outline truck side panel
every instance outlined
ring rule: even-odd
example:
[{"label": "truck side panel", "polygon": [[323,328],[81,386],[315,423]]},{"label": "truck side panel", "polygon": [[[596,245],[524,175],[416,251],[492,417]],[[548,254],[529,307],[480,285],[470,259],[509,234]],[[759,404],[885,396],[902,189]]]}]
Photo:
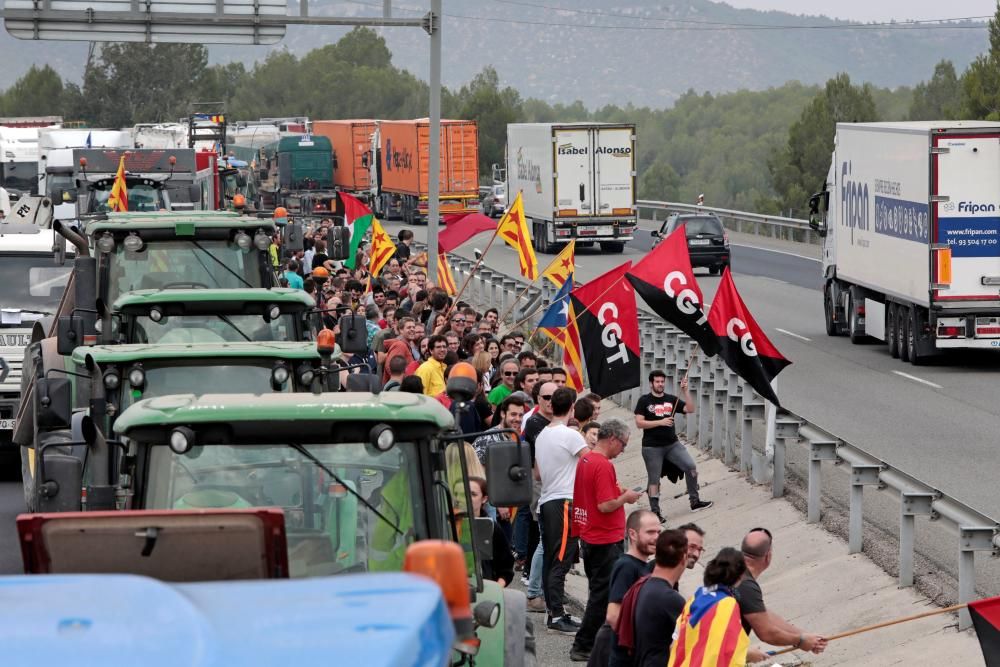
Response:
[{"label": "truck side panel", "polygon": [[[429,148],[429,123],[425,120],[408,121],[381,121],[382,190],[389,193],[426,197],[428,190]],[[473,197],[478,196],[478,131],[475,121],[454,121],[448,120],[441,123],[441,152],[440,197],[461,195]]]},{"label": "truck side panel", "polygon": [[950,246],[952,275],[950,286],[935,292],[935,301],[944,305],[959,301],[1000,302],[1000,286],[987,278],[1000,279],[1000,145],[1000,134],[984,134],[975,136],[936,136],[935,145],[948,151],[934,156],[936,164],[936,195],[947,197],[947,201],[935,203],[936,213],[934,223],[936,243]]},{"label": "truck side panel", "polygon": [[521,193],[526,217],[535,220],[552,220],[555,210],[554,182],[553,178],[554,154],[551,124],[508,124],[507,155],[508,200],[510,204],[519,192]]},{"label": "truck side panel", "polygon": [[314,134],[327,137],[331,142],[335,157],[334,184],[347,191],[354,192],[365,190],[370,187],[369,169],[364,165],[362,157],[370,152],[371,136],[375,129],[375,120],[329,120],[327,121],[314,121],[313,126]]},{"label": "truck side panel", "polygon": [[929,186],[930,144],[927,133],[875,132],[861,128],[839,126],[833,167],[834,181],[830,196],[830,220],[836,246],[837,274],[840,279],[916,304],[929,306],[930,266],[930,227]]}]

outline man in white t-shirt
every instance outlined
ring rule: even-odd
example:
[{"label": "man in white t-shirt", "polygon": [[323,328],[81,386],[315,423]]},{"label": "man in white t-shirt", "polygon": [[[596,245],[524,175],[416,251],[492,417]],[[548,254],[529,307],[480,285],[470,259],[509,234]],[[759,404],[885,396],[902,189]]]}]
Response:
[{"label": "man in white t-shirt", "polygon": [[576,392],[564,386],[552,392],[551,401],[552,421],[538,434],[535,446],[535,460],[536,476],[541,482],[539,505],[539,517],[542,524],[543,554],[542,584],[548,612],[547,627],[549,631],[573,636],[580,626],[566,613],[563,603],[565,592],[565,578],[576,557],[578,546],[576,538],[571,535],[573,510],[572,503],[578,457],[589,450],[583,437],[579,432],[566,425],[576,398]]}]

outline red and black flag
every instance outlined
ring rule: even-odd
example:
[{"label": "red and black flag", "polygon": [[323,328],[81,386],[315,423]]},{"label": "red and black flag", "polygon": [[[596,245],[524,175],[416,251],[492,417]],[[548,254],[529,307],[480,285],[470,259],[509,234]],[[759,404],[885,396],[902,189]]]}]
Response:
[{"label": "red and black flag", "polygon": [[658,315],[698,342],[708,356],[718,353],[718,343],[702,307],[704,300],[700,289],[694,277],[688,250],[685,228],[683,223],[628,272],[627,277],[639,295]]},{"label": "red and black flag", "polygon": [[753,318],[737,291],[727,266],[724,272],[711,306],[708,321],[719,346],[719,353],[731,369],[747,381],[757,393],[777,406],[781,406],[770,383],[791,362],[784,358],[768,339]]},{"label": "red and black flag", "polygon": [[640,347],[635,294],[625,277],[632,263],[627,262],[571,291],[571,297],[591,390],[604,397],[639,386],[640,382]]},{"label": "red and black flag", "polygon": [[971,602],[967,605],[985,660],[986,667],[1000,667],[1000,596]]}]

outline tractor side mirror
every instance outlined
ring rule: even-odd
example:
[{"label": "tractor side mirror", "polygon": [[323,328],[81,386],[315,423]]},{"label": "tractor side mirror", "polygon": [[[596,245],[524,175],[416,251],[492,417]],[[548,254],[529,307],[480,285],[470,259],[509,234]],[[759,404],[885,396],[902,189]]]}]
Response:
[{"label": "tractor side mirror", "polygon": [[490,501],[496,507],[521,506],[529,504],[532,497],[531,460],[530,449],[526,444],[512,440],[492,442],[486,450],[486,472]]},{"label": "tractor side mirror", "polygon": [[57,321],[57,351],[60,356],[70,356],[76,347],[83,345],[84,335],[84,321],[81,317],[67,316],[60,316]]},{"label": "tractor side mirror", "polygon": [[340,333],[340,338],[339,342],[341,349],[344,354],[360,354],[365,355],[368,351],[367,338],[367,329],[364,317],[352,314],[342,316],[339,323]]},{"label": "tractor side mirror", "polygon": [[196,184],[190,184],[188,187],[189,198],[191,202],[201,202],[201,189],[200,185]]},{"label": "tractor side mirror", "polygon": [[69,378],[63,377],[44,377],[36,380],[35,395],[35,402],[36,416],[39,428],[45,430],[57,430],[70,428],[72,417],[72,388]]},{"label": "tractor side mirror", "polygon": [[330,259],[341,261],[349,259],[350,255],[350,229],[345,226],[331,226],[327,232],[327,253]]},{"label": "tractor side mirror", "polygon": [[488,517],[474,517],[472,527],[473,535],[473,545],[480,560],[492,560],[493,556],[493,520]]},{"label": "tractor side mirror", "polygon": [[82,511],[81,492],[83,481],[83,460],[73,455],[50,447],[42,450],[39,454],[39,480],[37,488],[37,509],[41,513]]},{"label": "tractor side mirror", "polygon": [[291,222],[284,228],[284,249],[290,254],[304,249],[304,241],[302,225],[300,222]]}]

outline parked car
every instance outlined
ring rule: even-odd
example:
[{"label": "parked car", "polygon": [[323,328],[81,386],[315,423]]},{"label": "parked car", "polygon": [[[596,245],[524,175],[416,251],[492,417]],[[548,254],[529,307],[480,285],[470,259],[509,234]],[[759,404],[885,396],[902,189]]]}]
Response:
[{"label": "parked car", "polygon": [[707,267],[714,276],[730,265],[730,248],[728,236],[719,218],[709,214],[675,214],[669,216],[663,223],[660,230],[651,232],[658,239],[657,243],[678,228],[681,224],[685,224],[685,231],[692,267]]}]

